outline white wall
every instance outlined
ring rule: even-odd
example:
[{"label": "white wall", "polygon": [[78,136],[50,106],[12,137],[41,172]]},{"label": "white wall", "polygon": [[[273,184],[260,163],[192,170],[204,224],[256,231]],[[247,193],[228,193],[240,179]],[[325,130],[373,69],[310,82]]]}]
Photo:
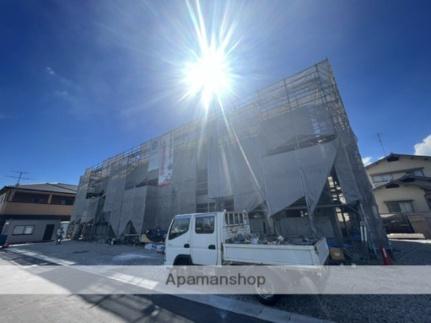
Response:
[{"label": "white wall", "polygon": [[413,205],[415,212],[429,212],[430,210],[424,196],[424,190],[416,186],[410,185],[401,185],[397,188],[391,188],[381,187],[374,190],[374,194],[379,208],[379,213],[390,213],[387,208],[385,201],[394,201],[409,200],[413,200]]},{"label": "white wall", "polygon": [[400,157],[398,161],[387,162],[387,160],[383,160],[376,164],[366,169],[370,179],[370,182],[373,184],[371,177],[373,175],[386,173],[390,172],[394,172],[393,176],[395,180],[396,179],[404,175],[405,175],[405,170],[412,169],[422,168],[425,176],[431,177],[431,155],[429,158],[413,157]]},{"label": "white wall", "polygon": [[[6,234],[8,236],[7,243],[16,243],[33,242],[37,242],[42,241],[45,231],[46,226],[49,224],[54,224],[54,228],[53,233],[51,237],[52,240],[56,238],[56,233],[57,229],[60,224],[60,220],[55,219],[43,220],[35,219],[21,220],[13,219],[9,219],[5,224],[2,231],[2,234]],[[15,225],[33,225],[34,227],[33,233],[30,235],[12,235]]]}]

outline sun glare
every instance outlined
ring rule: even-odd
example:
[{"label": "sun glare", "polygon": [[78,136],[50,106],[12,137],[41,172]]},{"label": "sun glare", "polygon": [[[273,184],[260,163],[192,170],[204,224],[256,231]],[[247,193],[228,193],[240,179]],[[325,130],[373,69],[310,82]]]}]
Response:
[{"label": "sun glare", "polygon": [[195,61],[186,65],[185,74],[186,85],[188,89],[188,96],[202,95],[201,96],[202,101],[207,108],[213,98],[220,96],[229,88],[230,82],[229,67],[224,54],[222,50],[214,48],[208,48]]},{"label": "sun glare", "polygon": [[231,36],[231,30],[223,34],[223,29],[212,33],[211,41],[208,40],[207,33],[203,17],[200,8],[199,1],[196,2],[197,11],[196,14],[187,1],[189,11],[195,28],[199,47],[197,51],[193,53],[193,59],[189,61],[184,65],[183,76],[183,82],[186,88],[186,92],[185,97],[191,97],[200,96],[201,102],[206,110],[214,99],[220,99],[224,95],[231,90],[232,80],[229,62],[229,54],[231,50],[226,50],[228,44]]}]

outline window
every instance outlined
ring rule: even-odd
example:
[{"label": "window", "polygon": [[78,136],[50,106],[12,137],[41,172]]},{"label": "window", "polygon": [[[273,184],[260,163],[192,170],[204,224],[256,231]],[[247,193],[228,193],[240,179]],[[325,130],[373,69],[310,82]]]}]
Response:
[{"label": "window", "polygon": [[387,205],[387,206],[389,213],[410,213],[414,212],[414,209],[412,201],[388,201],[384,203]]},{"label": "window", "polygon": [[385,175],[373,175],[372,178],[373,183],[384,183],[388,182],[392,180],[392,176],[391,174],[387,174]]},{"label": "window", "polygon": [[33,233],[34,227],[33,225],[16,225],[14,228],[12,235],[30,235]]},{"label": "window", "polygon": [[244,216],[242,213],[226,213],[225,216],[225,221],[226,225],[241,225],[245,223]]},{"label": "window", "polygon": [[412,170],[405,172],[409,175],[420,176],[425,176],[423,170],[421,169],[415,169],[417,170]]},{"label": "window", "polygon": [[28,203],[47,204],[48,202],[49,195],[47,194],[25,193],[26,192],[16,192],[13,198],[13,202]]},{"label": "window", "polygon": [[204,216],[206,217],[200,216],[202,217],[196,217],[195,226],[195,232],[199,234],[210,234],[214,232],[214,216]]},{"label": "window", "polygon": [[33,233],[34,227],[35,226],[25,226],[24,229],[24,235],[31,235]]},{"label": "window", "polygon": [[187,232],[189,228],[190,218],[188,217],[179,217],[181,218],[176,218],[171,226],[168,238],[169,240],[174,239],[182,235]]},{"label": "window", "polygon": [[51,200],[51,204],[60,205],[73,205],[74,201],[74,197],[67,196],[53,195]]}]

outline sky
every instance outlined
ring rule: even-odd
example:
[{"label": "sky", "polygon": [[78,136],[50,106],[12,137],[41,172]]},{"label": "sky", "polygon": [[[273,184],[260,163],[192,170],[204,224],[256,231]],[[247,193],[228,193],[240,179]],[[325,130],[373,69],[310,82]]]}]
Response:
[{"label": "sky", "polygon": [[[1,0],[0,5],[0,134],[2,141],[0,164],[0,186],[14,184],[16,171],[26,171],[24,183],[41,182],[77,183],[86,168],[202,115],[202,107],[196,100],[182,99],[186,90],[181,80],[183,66],[198,45],[186,1],[99,1]],[[364,160],[370,162],[389,152],[431,155],[431,32],[431,1],[347,1],[343,0],[311,1],[201,1],[203,15],[210,31],[217,32],[223,24],[233,30],[232,38],[237,45],[232,51],[230,65],[234,75],[230,103],[253,94],[258,90],[326,58],[332,65],[341,95]],[[382,138],[383,149],[377,138],[378,132]]]}]

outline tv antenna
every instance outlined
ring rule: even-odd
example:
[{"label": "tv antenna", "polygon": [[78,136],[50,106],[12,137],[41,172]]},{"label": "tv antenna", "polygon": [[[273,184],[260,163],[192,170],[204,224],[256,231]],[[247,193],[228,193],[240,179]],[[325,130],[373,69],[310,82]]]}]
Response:
[{"label": "tv antenna", "polygon": [[382,137],[382,133],[379,133],[378,131],[377,136],[379,142],[384,156],[386,156],[386,150],[383,143]]},{"label": "tv antenna", "polygon": [[26,171],[13,171],[18,175],[12,176],[7,176],[7,177],[17,179],[16,186],[19,186],[21,182],[21,181],[25,180],[29,180],[32,178],[24,177],[24,175],[30,173]]}]

